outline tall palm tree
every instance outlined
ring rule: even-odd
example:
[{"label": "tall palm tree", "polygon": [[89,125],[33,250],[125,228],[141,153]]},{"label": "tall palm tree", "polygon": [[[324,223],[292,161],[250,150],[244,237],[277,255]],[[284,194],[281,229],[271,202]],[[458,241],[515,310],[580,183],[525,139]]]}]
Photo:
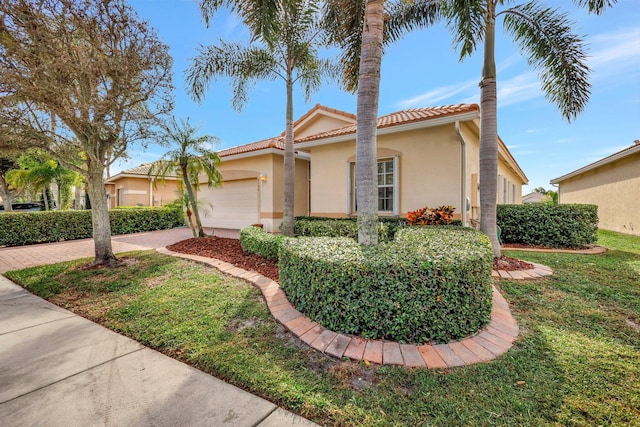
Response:
[{"label": "tall palm tree", "polygon": [[436,2],[421,0],[399,0],[395,1],[373,0],[327,0],[324,23],[330,34],[330,41],[342,48],[343,81],[348,90],[357,90],[357,119],[355,180],[358,211],[358,242],[364,245],[374,245],[378,243],[377,222],[377,174],[376,139],[381,63],[384,43],[394,41],[413,28],[432,24],[438,18],[438,8]]},{"label": "tall palm tree", "polygon": [[281,79],[285,82],[286,96],[284,171],[284,209],[281,230],[284,235],[292,236],[294,227],[295,169],[293,115],[293,88],[296,83],[300,83],[307,97],[320,87],[322,76],[335,74],[335,68],[330,61],[318,59],[321,32],[319,26],[319,0],[218,1],[202,0],[201,9],[207,22],[221,6],[231,6],[232,10],[239,15],[251,33],[252,41],[250,45],[220,42],[218,46],[210,46],[199,49],[199,53],[187,71],[187,84],[195,99],[201,100],[211,80],[222,76],[231,78],[233,87],[233,107],[239,111],[247,101],[247,90],[258,80],[268,80]]},{"label": "tall palm tree", "polygon": [[218,138],[210,135],[196,136],[197,129],[190,125],[188,119],[177,122],[174,117],[167,125],[163,126],[158,143],[168,146],[177,145],[177,148],[165,153],[160,160],[154,163],[149,170],[148,175],[158,178],[162,181],[168,176],[176,174],[181,178],[189,199],[191,209],[195,217],[199,237],[205,236],[201,222],[194,190],[199,186],[200,177],[204,174],[208,187],[219,185],[222,181],[222,176],[217,167],[221,161],[217,153],[211,150],[212,143],[218,143]]},{"label": "tall palm tree", "polygon": [[[484,41],[484,56],[481,79],[480,170],[481,229],[491,240],[495,257],[501,256],[501,250],[496,233],[496,204],[498,151],[497,114],[497,76],[495,62],[495,27],[497,18],[504,16],[504,28],[520,46],[521,50],[527,55],[528,63],[538,70],[542,88],[548,100],[556,104],[564,117],[570,121],[583,111],[590,94],[589,74],[583,40],[571,30],[572,24],[567,15],[555,9],[545,7],[534,1],[497,10],[504,2],[499,0],[448,0],[446,8],[448,19],[461,53],[461,59],[472,54],[480,43]],[[593,12],[598,13],[616,1],[576,0],[579,5],[588,7]]]}]

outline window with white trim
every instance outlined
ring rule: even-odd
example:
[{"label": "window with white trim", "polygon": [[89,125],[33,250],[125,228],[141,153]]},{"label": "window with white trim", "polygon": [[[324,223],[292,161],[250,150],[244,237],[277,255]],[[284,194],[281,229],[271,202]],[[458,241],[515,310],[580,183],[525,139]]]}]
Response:
[{"label": "window with white trim", "polygon": [[382,160],[377,162],[377,175],[378,197],[378,212],[393,212],[394,190],[394,162],[392,158],[387,160]]},{"label": "window with white trim", "polygon": [[[384,213],[398,215],[399,205],[398,194],[398,166],[399,160],[397,156],[392,158],[380,159],[377,162],[377,204],[379,213]],[[349,176],[348,183],[347,214],[353,214],[357,212],[355,181],[355,163],[351,162],[348,165]]]}]

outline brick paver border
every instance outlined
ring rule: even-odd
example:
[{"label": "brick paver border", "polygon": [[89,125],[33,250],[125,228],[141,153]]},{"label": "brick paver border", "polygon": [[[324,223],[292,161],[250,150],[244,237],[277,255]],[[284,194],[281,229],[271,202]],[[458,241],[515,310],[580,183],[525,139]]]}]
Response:
[{"label": "brick paver border", "polygon": [[534,267],[533,269],[523,270],[510,271],[502,270],[492,270],[492,277],[500,279],[517,280],[522,280],[537,279],[543,277],[549,276],[553,274],[553,270],[550,268],[541,264],[531,263]]},{"label": "brick paver border", "polygon": [[[450,368],[488,362],[507,352],[512,346],[519,333],[519,328],[511,313],[507,302],[495,287],[493,287],[493,302],[490,322],[488,326],[473,336],[446,344],[424,345],[400,344],[396,342],[384,340],[370,340],[338,333],[328,330],[305,316],[291,305],[278,283],[253,271],[247,271],[216,259],[173,252],[165,248],[157,248],[158,253],[189,259],[212,266],[229,275],[249,281],[261,291],[274,318],[292,333],[314,349],[337,358],[347,357],[354,360],[363,360],[377,364],[398,365],[409,367]],[[519,279],[543,277],[552,274],[551,268],[534,263],[536,275],[530,275]]]}]

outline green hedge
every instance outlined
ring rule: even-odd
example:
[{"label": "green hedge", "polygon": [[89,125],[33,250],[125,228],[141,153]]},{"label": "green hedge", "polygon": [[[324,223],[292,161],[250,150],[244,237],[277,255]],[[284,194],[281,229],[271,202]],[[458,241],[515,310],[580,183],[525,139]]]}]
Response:
[{"label": "green hedge", "polygon": [[[334,218],[305,216],[295,217],[294,232],[296,236],[317,237],[349,237],[357,240],[357,218]],[[407,226],[407,220],[403,218],[391,217],[380,217],[378,230],[379,234],[379,241],[383,242],[392,240],[398,230]]]},{"label": "green hedge", "polygon": [[279,249],[284,236],[279,236],[269,233],[258,227],[250,226],[242,229],[240,233],[240,242],[242,249],[246,252],[255,253],[263,256],[269,259],[278,260]]},{"label": "green hedge", "polygon": [[[90,210],[76,211],[15,212],[0,213],[0,246],[16,246],[90,238],[93,233]],[[112,235],[116,235],[171,228],[184,225],[184,215],[181,208],[166,207],[160,208],[148,208],[124,209],[115,209],[109,211]]]},{"label": "green hedge", "polygon": [[323,326],[334,331],[377,339],[388,339],[401,342],[422,344],[431,340],[442,342],[459,339],[476,332],[489,322],[492,303],[491,273],[493,256],[488,237],[472,229],[456,227],[415,227],[399,230],[394,242],[368,247],[360,246],[351,238],[305,237],[284,240],[281,247],[279,266],[281,286],[296,308]]},{"label": "green hedge", "polygon": [[501,230],[501,238],[504,243],[518,243],[555,248],[584,248],[596,242],[598,218],[596,205],[580,204],[524,204],[520,205],[497,205],[497,222]]}]

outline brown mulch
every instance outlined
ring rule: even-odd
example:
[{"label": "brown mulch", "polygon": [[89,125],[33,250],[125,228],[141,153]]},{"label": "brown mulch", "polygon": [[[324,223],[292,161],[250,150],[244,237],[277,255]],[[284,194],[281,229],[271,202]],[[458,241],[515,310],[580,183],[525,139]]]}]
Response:
[{"label": "brown mulch", "polygon": [[[213,237],[197,238],[193,238],[178,242],[167,247],[170,251],[214,258],[233,264],[245,270],[250,270],[255,271],[275,281],[278,281],[278,271],[277,262],[265,258],[256,254],[246,253],[242,250],[239,240],[235,239],[217,237]],[[519,270],[526,270],[534,268],[530,263],[513,258],[503,256],[494,261],[494,269],[510,271]]]},{"label": "brown mulch", "polygon": [[214,258],[230,263],[245,270],[255,271],[275,281],[278,281],[278,271],[277,262],[265,258],[259,255],[244,252],[241,247],[239,240],[228,238],[215,237],[193,238],[178,242],[166,247],[171,251]]},{"label": "brown mulch", "polygon": [[516,271],[517,270],[527,270],[532,269],[535,267],[530,263],[513,258],[505,256],[501,256],[500,258],[494,258],[494,270]]}]

